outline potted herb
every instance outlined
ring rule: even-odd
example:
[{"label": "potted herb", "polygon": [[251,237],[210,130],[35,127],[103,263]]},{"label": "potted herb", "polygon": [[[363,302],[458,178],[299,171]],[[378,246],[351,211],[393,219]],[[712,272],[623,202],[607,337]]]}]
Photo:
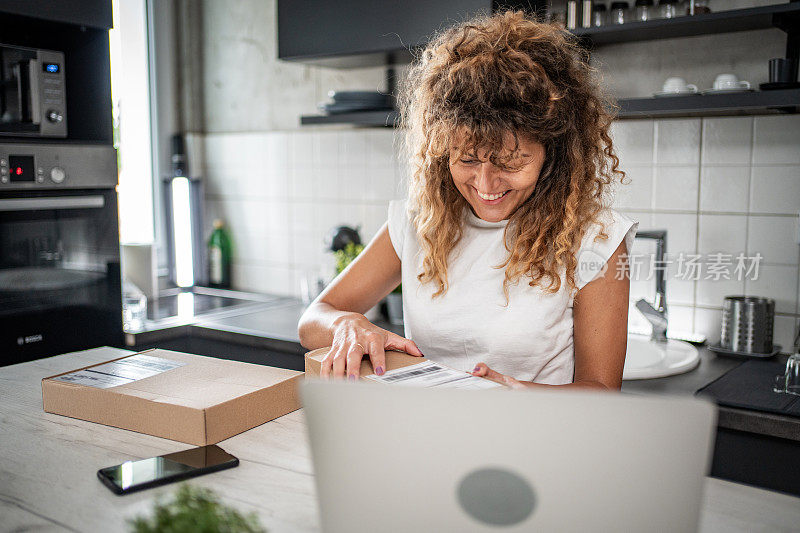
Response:
[{"label": "potted herb", "polygon": [[230,533],[262,533],[267,532],[259,523],[255,512],[244,515],[235,509],[222,503],[213,491],[184,483],[179,488],[171,501],[159,501],[155,504],[152,516],[148,518],[140,516],[128,521],[134,533],[212,533],[224,531]]}]

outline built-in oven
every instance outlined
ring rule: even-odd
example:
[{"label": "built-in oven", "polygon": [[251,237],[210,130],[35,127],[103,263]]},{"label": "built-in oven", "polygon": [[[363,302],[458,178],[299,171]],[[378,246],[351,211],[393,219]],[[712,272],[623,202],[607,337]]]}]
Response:
[{"label": "built-in oven", "polygon": [[67,137],[66,99],[64,54],[56,51],[5,45],[0,44],[0,136],[31,137]]},{"label": "built-in oven", "polygon": [[119,231],[116,187],[117,179],[116,152],[110,145],[0,143],[0,365],[7,365],[65,352],[105,345],[123,346]]}]

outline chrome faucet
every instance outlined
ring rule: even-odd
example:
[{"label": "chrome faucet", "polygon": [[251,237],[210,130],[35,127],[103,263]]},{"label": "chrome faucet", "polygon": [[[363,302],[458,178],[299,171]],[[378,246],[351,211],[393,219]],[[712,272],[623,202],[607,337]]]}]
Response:
[{"label": "chrome faucet", "polygon": [[666,230],[654,230],[650,231],[638,231],[635,238],[656,240],[656,248],[655,267],[656,293],[655,301],[652,306],[647,300],[641,299],[636,302],[636,307],[651,324],[652,328],[651,341],[665,343],[667,339],[668,317],[666,299],[666,283],[664,273],[665,268],[664,261],[666,250]]}]

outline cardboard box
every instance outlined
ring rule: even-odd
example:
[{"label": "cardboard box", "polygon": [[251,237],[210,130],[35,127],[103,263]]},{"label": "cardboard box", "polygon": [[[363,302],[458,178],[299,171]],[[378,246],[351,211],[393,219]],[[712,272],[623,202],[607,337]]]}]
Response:
[{"label": "cardboard box", "polygon": [[[419,357],[410,355],[404,352],[398,351],[388,350],[385,352],[386,360],[386,371],[388,371],[420,363],[427,360],[425,357]],[[305,353],[305,373],[309,376],[320,376],[321,363],[330,350],[330,347],[324,347]],[[374,374],[371,362],[367,355],[362,360],[360,371],[360,376],[362,380],[366,376]]]},{"label": "cardboard box", "polygon": [[213,444],[300,408],[297,386],[302,378],[302,372],[159,349],[154,349],[42,379],[43,408],[47,412],[95,422],[196,445]]}]

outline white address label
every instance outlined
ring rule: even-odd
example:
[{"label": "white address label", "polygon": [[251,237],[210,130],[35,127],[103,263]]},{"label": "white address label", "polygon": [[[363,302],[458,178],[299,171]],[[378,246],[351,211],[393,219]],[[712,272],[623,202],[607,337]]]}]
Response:
[{"label": "white address label", "polygon": [[169,360],[144,354],[138,354],[117,361],[113,361],[53,378],[55,380],[99,388],[108,388],[125,384],[156,375],[184,365],[187,363]]},{"label": "white address label", "polygon": [[501,384],[482,378],[430,361],[425,361],[420,363],[388,371],[381,376],[373,375],[365,376],[369,379],[382,383],[424,387],[441,387],[465,389],[484,389],[502,387]]}]

